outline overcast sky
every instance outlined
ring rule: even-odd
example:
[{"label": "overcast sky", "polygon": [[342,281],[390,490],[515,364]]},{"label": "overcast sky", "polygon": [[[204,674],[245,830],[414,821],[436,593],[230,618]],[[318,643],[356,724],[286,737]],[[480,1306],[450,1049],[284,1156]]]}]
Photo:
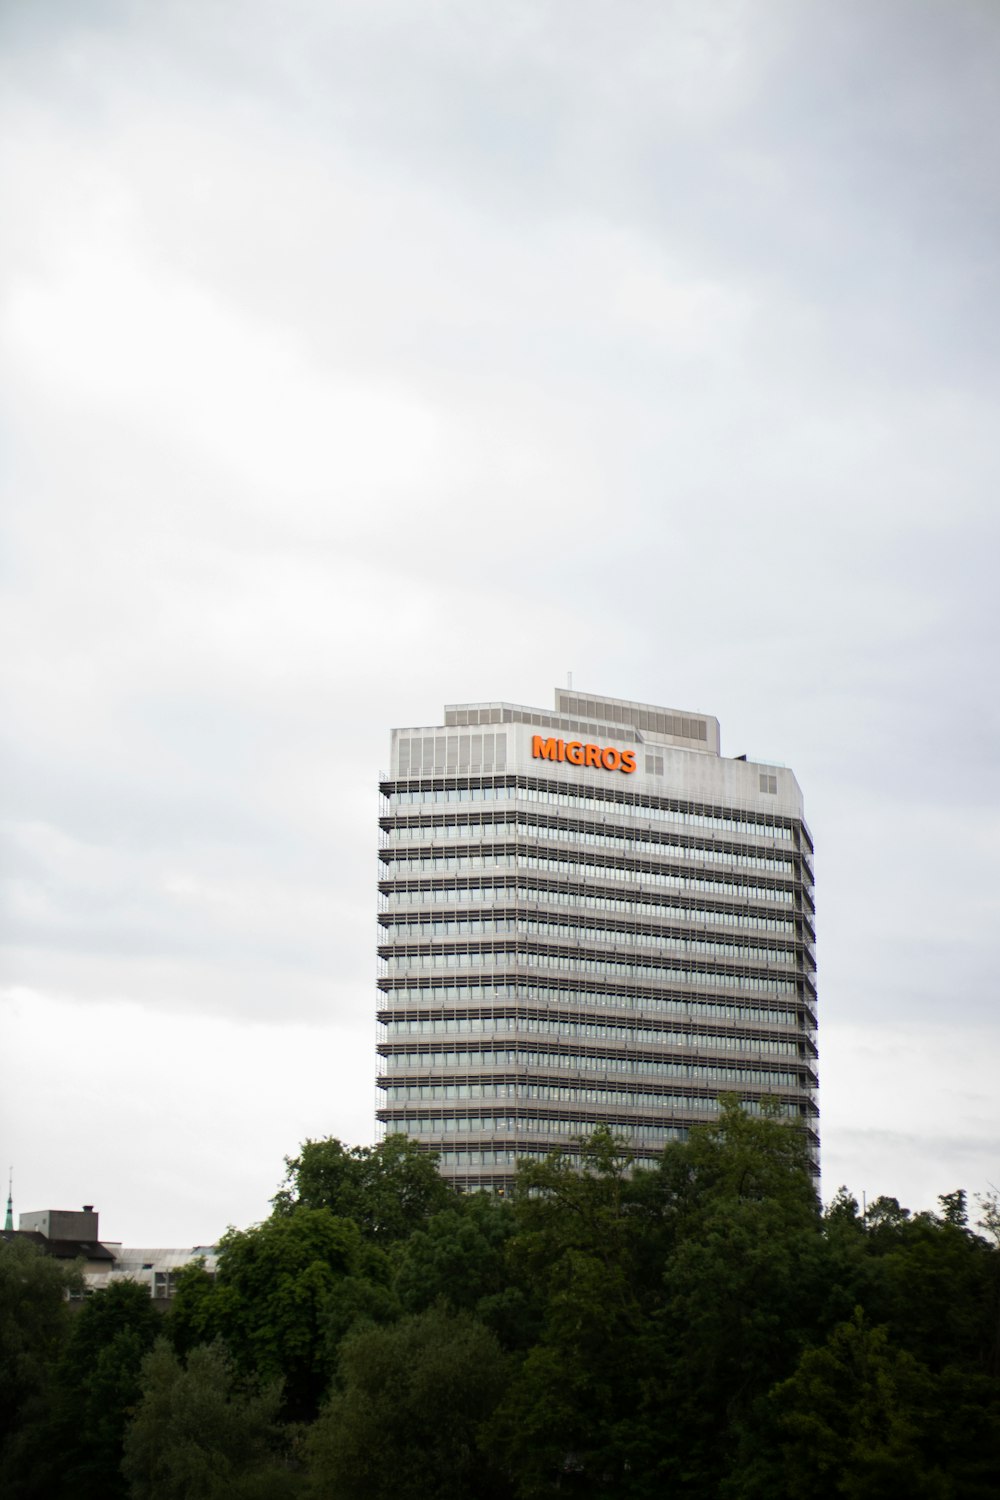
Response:
[{"label": "overcast sky", "polygon": [[15,1211],[97,1203],[103,1236],[145,1246],[199,1244],[264,1217],[288,1155],[309,1135],[374,1140],[377,782],[392,724],[439,723],[443,702],[505,699],[548,706],[555,683],[718,715],[724,750],[793,766],[817,843],[824,1192],[891,1193],[916,1210],[959,1186],[979,1194],[1000,1180],[1000,887],[998,781],[1000,239],[1000,11],[992,0],[405,0],[62,0],[0,6],[2,531],[4,918],[0,1164],[15,1166]]}]

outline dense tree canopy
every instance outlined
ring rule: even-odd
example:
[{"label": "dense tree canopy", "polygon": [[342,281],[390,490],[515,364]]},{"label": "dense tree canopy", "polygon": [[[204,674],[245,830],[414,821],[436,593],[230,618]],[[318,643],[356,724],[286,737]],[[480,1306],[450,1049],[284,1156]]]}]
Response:
[{"label": "dense tree canopy", "polygon": [[0,1450],[0,1491],[7,1500],[115,1500],[128,1494],[120,1469],[123,1438],[140,1393],[142,1361],[163,1326],[146,1288],[125,1279],[69,1307],[58,1348],[51,1348],[43,1395],[29,1407],[21,1424]]},{"label": "dense tree canopy", "polygon": [[354,1222],[366,1238],[385,1244],[400,1240],[425,1225],[430,1216],[448,1205],[452,1194],[437,1172],[435,1160],[405,1136],[395,1134],[373,1148],[346,1148],[339,1140],[306,1141],[295,1158],[286,1158],[287,1178],[273,1201],[276,1213],[290,1212],[295,1206],[329,1210]]},{"label": "dense tree canopy", "polygon": [[645,1500],[675,1492],[693,1500],[825,1500],[825,1496],[985,1500],[1000,1492],[1000,1210],[986,1202],[976,1226],[961,1189],[942,1195],[939,1212],[912,1214],[888,1196],[862,1212],[845,1188],[821,1212],[799,1132],[779,1119],[744,1114],[733,1102],[650,1167],[636,1171],[626,1148],[600,1130],[578,1151],[524,1167],[515,1194],[455,1196],[414,1143],[395,1137],[375,1148],[348,1149],[338,1141],[307,1142],[292,1160],[268,1220],[222,1238],[217,1276],[188,1268],[165,1320],[140,1287],[114,1286],[68,1314],[61,1272],[20,1248],[0,1247],[0,1481],[12,1500],[217,1497],[428,1500]]},{"label": "dense tree canopy", "polygon": [[59,1263],[44,1256],[33,1243],[14,1238],[0,1240],[0,1446],[17,1431],[25,1406],[39,1397],[49,1382],[52,1365],[60,1352],[69,1330],[66,1292],[81,1285],[78,1273],[70,1277]]},{"label": "dense tree canopy", "polygon": [[309,1439],[311,1494],[347,1500],[461,1500],[474,1495],[481,1500],[507,1491],[479,1448],[478,1433],[505,1386],[505,1359],[495,1336],[472,1318],[437,1307],[384,1328],[358,1328],[343,1341],[336,1386]]},{"label": "dense tree canopy", "polygon": [[281,1399],[280,1381],[259,1390],[255,1384],[241,1386],[221,1343],[193,1348],[184,1363],[162,1337],[144,1360],[142,1396],[124,1442],[123,1472],[134,1500],[266,1500],[280,1500],[300,1488],[283,1455],[284,1444],[278,1421]]},{"label": "dense tree canopy", "polygon": [[219,1243],[219,1269],[213,1284],[202,1272],[191,1272],[181,1278],[173,1314],[185,1348],[199,1341],[223,1340],[241,1372],[284,1382],[287,1414],[298,1419],[313,1417],[331,1372],[335,1349],[331,1351],[328,1331],[331,1320],[340,1324],[346,1284],[363,1302],[368,1289],[382,1287],[389,1275],[383,1252],[365,1243],[357,1223],[335,1215],[328,1209],[297,1205],[275,1213],[262,1224],[245,1231],[229,1230]]}]

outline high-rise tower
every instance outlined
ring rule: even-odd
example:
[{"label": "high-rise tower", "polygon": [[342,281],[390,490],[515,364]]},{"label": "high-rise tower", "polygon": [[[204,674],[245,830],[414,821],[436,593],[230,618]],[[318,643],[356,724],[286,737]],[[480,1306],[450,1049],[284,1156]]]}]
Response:
[{"label": "high-rise tower", "polygon": [[553,712],[502,703],[447,706],[443,726],[393,729],[389,771],[382,781],[379,913],[380,1122],[439,1153],[442,1173],[463,1188],[495,1188],[510,1182],[517,1164],[607,1125],[645,1159],[716,1113],[721,1094],[736,1094],[752,1112],[769,1099],[804,1130],[818,1171],[818,1121],[812,845],[795,776],[784,767],[721,757],[718,720],[702,715],[557,688]]}]

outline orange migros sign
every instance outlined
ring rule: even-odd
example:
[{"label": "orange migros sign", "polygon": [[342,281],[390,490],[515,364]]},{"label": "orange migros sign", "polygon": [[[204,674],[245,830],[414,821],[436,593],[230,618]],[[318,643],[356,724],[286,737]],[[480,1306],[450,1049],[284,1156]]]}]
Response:
[{"label": "orange migros sign", "polygon": [[631,773],[636,770],[635,751],[621,751],[613,747],[603,747],[597,744],[563,740],[534,734],[532,741],[532,758],[569,763],[577,766]]}]

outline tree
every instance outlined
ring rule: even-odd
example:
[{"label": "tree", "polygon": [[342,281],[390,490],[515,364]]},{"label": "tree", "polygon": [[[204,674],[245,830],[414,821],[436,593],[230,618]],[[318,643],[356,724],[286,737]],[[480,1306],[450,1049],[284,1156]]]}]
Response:
[{"label": "tree", "polygon": [[124,1441],[123,1473],[129,1485],[130,1500],[284,1500],[300,1491],[299,1476],[291,1470],[282,1455],[284,1436],[276,1423],[281,1403],[281,1384],[241,1386],[221,1344],[196,1346],[184,1365],[162,1337],[143,1361],[141,1398]]},{"label": "tree", "polygon": [[819,1226],[789,1222],[776,1202],[736,1200],[708,1210],[700,1233],[688,1232],[664,1269],[664,1307],[657,1317],[662,1362],[657,1387],[649,1388],[643,1407],[647,1433],[657,1404],[666,1405],[672,1414],[671,1432],[656,1434],[653,1445],[668,1473],[688,1494],[712,1496],[732,1461],[743,1429],[754,1427],[755,1405],[774,1383],[792,1372],[801,1349],[813,1334],[826,1293],[824,1248]]},{"label": "tree", "polygon": [[697,1222],[706,1205],[738,1201],[758,1202],[770,1201],[781,1205],[784,1215],[801,1223],[818,1221],[820,1205],[811,1173],[805,1136],[798,1126],[784,1119],[769,1100],[760,1115],[751,1115],[742,1108],[736,1095],[721,1097],[719,1118],[708,1124],[691,1128],[688,1140],[669,1144],[664,1151],[661,1169],[663,1184],[673,1197],[678,1214],[693,1213]]},{"label": "tree", "polygon": [[165,1325],[166,1332],[175,1350],[183,1355],[199,1344],[211,1340],[214,1335],[215,1318],[213,1297],[215,1286],[215,1277],[207,1271],[204,1258],[199,1257],[178,1269],[174,1275],[174,1294],[170,1302]]},{"label": "tree", "polygon": [[651,1246],[663,1247],[663,1205],[650,1189],[651,1172],[630,1175],[631,1153],[607,1130],[599,1129],[572,1154],[554,1153],[545,1161],[522,1168],[515,1203],[519,1231],[510,1249],[512,1265],[539,1307],[539,1337],[518,1368],[487,1430],[490,1449],[513,1477],[517,1494],[526,1497],[577,1495],[633,1495],[639,1476],[632,1464],[632,1421],[650,1373],[650,1315],[662,1300],[662,1258],[654,1274],[648,1275]]},{"label": "tree", "polygon": [[66,1292],[83,1287],[78,1270],[67,1271],[60,1263],[40,1252],[31,1242],[16,1238],[0,1240],[0,1493],[12,1500],[49,1500],[56,1491],[58,1473],[51,1437],[56,1368],[72,1327]]},{"label": "tree", "polygon": [[493,1409],[506,1381],[506,1362],[494,1335],[469,1317],[434,1308],[389,1327],[357,1329],[341,1345],[337,1385],[308,1438],[310,1495],[341,1500],[491,1500],[505,1493],[504,1483],[478,1447],[479,1428]]},{"label": "tree", "polygon": [[0,1452],[17,1426],[27,1403],[39,1397],[49,1381],[51,1371],[69,1332],[66,1292],[80,1285],[79,1272],[68,1273],[58,1262],[44,1255],[30,1241],[14,1238],[0,1240]]},{"label": "tree", "polygon": [[296,1158],[286,1158],[287,1178],[273,1200],[276,1213],[289,1213],[294,1207],[327,1208],[338,1216],[353,1219],[365,1237],[383,1245],[401,1240],[454,1201],[454,1194],[437,1172],[437,1157],[423,1151],[407,1137],[395,1133],[373,1148],[364,1147],[346,1148],[337,1138],[305,1142]]},{"label": "tree", "polygon": [[968,1227],[965,1194],[962,1190],[941,1197],[942,1215],[923,1212],[912,1215],[893,1199],[878,1199],[865,1217],[865,1245],[868,1263],[863,1305],[873,1320],[887,1327],[894,1345],[906,1350],[936,1373],[949,1365],[996,1373],[997,1320],[1000,1309],[1000,1255],[991,1244]]},{"label": "tree", "polygon": [[490,1429],[491,1440],[514,1474],[520,1496],[653,1496],[672,1486],[690,1496],[716,1496],[742,1422],[775,1380],[791,1373],[824,1288],[819,1208],[801,1134],[777,1118],[751,1118],[729,1100],[716,1123],[692,1131],[689,1140],[667,1148],[657,1169],[631,1172],[628,1153],[606,1132],[596,1132],[582,1152],[582,1173],[564,1156],[523,1172],[530,1195],[517,1201],[522,1230],[512,1251],[544,1298],[544,1330],[517,1373]]},{"label": "tree", "polygon": [[418,1313],[439,1302],[455,1311],[466,1310],[493,1330],[505,1348],[526,1348],[538,1330],[523,1283],[511,1273],[507,1252],[518,1225],[512,1202],[489,1194],[473,1194],[454,1200],[454,1205],[430,1218],[425,1229],[416,1230],[394,1250],[394,1288],[403,1312]]},{"label": "tree", "polygon": [[959,1189],[951,1193],[940,1195],[938,1199],[941,1206],[941,1217],[944,1222],[956,1228],[967,1229],[968,1221],[967,1192],[963,1189]]},{"label": "tree", "polygon": [[977,1196],[977,1203],[982,1217],[977,1222],[977,1227],[983,1230],[993,1245],[1000,1250],[1000,1195],[995,1191],[989,1194]]},{"label": "tree", "polygon": [[228,1230],[219,1243],[219,1260],[214,1286],[202,1274],[191,1272],[180,1280],[174,1316],[181,1348],[222,1338],[241,1373],[269,1382],[284,1381],[285,1415],[299,1421],[313,1418],[330,1376],[335,1350],[330,1348],[330,1327],[349,1326],[352,1316],[345,1317],[345,1302],[363,1300],[364,1288],[345,1293],[345,1283],[365,1282],[384,1287],[389,1281],[389,1265],[382,1251],[363,1242],[358,1225],[325,1209],[296,1206],[246,1231]]},{"label": "tree", "polygon": [[108,1500],[125,1494],[120,1468],[124,1430],[139,1397],[141,1362],[162,1329],[161,1317],[144,1286],[122,1279],[88,1297],[76,1315],[73,1330],[56,1373],[57,1379],[53,1441],[58,1447],[61,1473],[59,1493],[74,1496],[74,1500]]},{"label": "tree", "polygon": [[803,1352],[794,1375],[777,1387],[770,1398],[783,1434],[784,1493],[791,1497],[809,1495],[812,1500],[876,1500],[888,1494],[936,1499],[953,1493],[942,1470],[928,1464],[920,1436],[936,1405],[930,1373],[907,1353],[893,1347],[885,1329],[870,1326],[859,1307],[850,1321],[838,1326],[823,1346]]}]

